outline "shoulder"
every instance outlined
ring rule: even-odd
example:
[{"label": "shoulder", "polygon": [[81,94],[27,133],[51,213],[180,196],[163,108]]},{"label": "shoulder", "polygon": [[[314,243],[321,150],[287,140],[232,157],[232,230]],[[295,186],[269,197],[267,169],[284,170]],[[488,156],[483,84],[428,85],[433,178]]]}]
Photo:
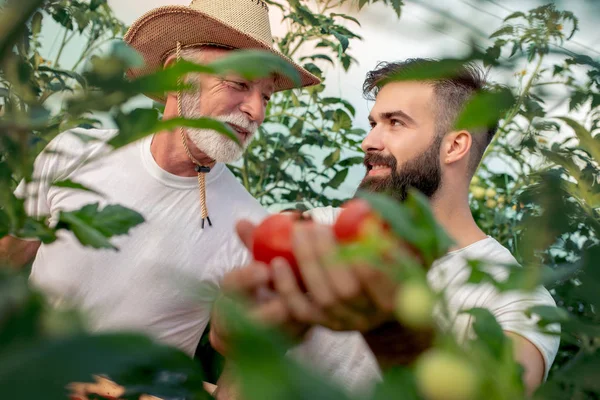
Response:
[{"label": "shoulder", "polygon": [[304,213],[309,216],[318,223],[328,225],[333,225],[337,217],[342,209],[340,208],[336,208],[329,206],[325,207],[321,207],[315,208]]},{"label": "shoulder", "polygon": [[59,178],[75,169],[83,163],[97,156],[107,153],[111,149],[106,143],[119,132],[117,130],[101,129],[88,129],[77,128],[65,131],[59,134],[51,140],[37,157],[35,163],[35,176],[42,177]]},{"label": "shoulder", "polygon": [[97,154],[102,154],[112,149],[106,143],[116,135],[119,131],[111,129],[89,129],[75,128],[61,133],[50,141],[40,156],[51,156],[63,159],[67,162],[71,160],[81,161],[92,157]]},{"label": "shoulder", "polygon": [[493,238],[489,237],[488,238],[478,241],[466,247],[448,253],[434,262],[428,274],[428,277],[434,287],[439,288],[447,286],[461,285],[468,279],[471,269],[467,263],[471,260],[478,260],[484,262],[489,273],[498,278],[499,277],[507,274],[505,266],[512,265],[517,265],[517,261],[513,256],[508,249],[503,246]]}]

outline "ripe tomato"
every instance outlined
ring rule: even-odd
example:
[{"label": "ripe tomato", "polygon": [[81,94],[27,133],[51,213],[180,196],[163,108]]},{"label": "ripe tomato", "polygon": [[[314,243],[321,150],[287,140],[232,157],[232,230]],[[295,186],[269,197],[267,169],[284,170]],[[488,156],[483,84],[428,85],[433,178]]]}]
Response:
[{"label": "ripe tomato", "polygon": [[363,199],[354,199],[347,202],[344,206],[334,225],[334,233],[338,242],[343,243],[350,243],[359,240],[365,233],[365,225],[370,221],[375,223],[379,223],[383,226],[385,226],[380,217],[376,215],[367,201]]},{"label": "ripe tomato", "polygon": [[272,215],[266,218],[255,230],[253,236],[253,251],[254,259],[264,263],[269,266],[272,260],[280,256],[288,262],[298,281],[299,285],[303,288],[302,279],[293,253],[292,240],[292,232],[294,224],[304,221],[300,214],[294,213],[286,213]]}]

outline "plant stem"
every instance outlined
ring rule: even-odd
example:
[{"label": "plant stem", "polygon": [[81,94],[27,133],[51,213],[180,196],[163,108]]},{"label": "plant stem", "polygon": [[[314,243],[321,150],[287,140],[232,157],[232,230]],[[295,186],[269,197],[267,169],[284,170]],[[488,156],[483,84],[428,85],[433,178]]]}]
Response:
[{"label": "plant stem", "polygon": [[89,55],[95,50],[102,45],[113,40],[118,40],[118,38],[112,37],[99,42],[94,45],[90,47],[85,51],[82,54],[78,60],[74,65],[71,70],[76,70],[80,63],[84,61],[87,57]]},{"label": "plant stem", "polygon": [[[506,127],[511,123],[518,114],[523,103],[525,99],[529,93],[540,70],[544,59],[544,55],[540,55],[534,71],[531,76],[527,83],[523,89],[516,103],[512,109],[504,120],[501,126],[499,127],[498,132],[503,132]],[[481,162],[483,162],[490,153],[494,145],[495,140],[498,136],[497,134],[484,153]]]},{"label": "plant stem", "polygon": [[54,65],[55,68],[59,67],[59,61],[63,51],[65,47],[68,42],[67,40],[67,36],[69,31],[66,27],[65,29],[65,32],[63,36],[61,45],[60,46],[57,56],[55,60]]}]

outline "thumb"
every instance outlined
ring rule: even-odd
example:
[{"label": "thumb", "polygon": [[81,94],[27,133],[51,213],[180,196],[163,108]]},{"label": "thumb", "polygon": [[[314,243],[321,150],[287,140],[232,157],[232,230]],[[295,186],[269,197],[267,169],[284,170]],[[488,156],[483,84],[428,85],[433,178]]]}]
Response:
[{"label": "thumb", "polygon": [[252,251],[253,240],[253,234],[256,227],[253,223],[248,220],[243,219],[237,222],[236,227],[236,231],[240,239],[248,250]]}]

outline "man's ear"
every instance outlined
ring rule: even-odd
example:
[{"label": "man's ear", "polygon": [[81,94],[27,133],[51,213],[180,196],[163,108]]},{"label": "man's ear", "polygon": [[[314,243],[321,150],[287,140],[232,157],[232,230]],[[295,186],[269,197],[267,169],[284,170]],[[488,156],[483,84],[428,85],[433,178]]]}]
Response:
[{"label": "man's ear", "polygon": [[440,157],[441,162],[445,164],[451,164],[468,158],[473,143],[473,139],[471,133],[465,130],[451,132],[444,137],[442,144],[442,153]]},{"label": "man's ear", "polygon": [[166,59],[163,65],[163,68],[167,68],[171,66],[177,61],[177,57],[175,53],[173,53]]}]

